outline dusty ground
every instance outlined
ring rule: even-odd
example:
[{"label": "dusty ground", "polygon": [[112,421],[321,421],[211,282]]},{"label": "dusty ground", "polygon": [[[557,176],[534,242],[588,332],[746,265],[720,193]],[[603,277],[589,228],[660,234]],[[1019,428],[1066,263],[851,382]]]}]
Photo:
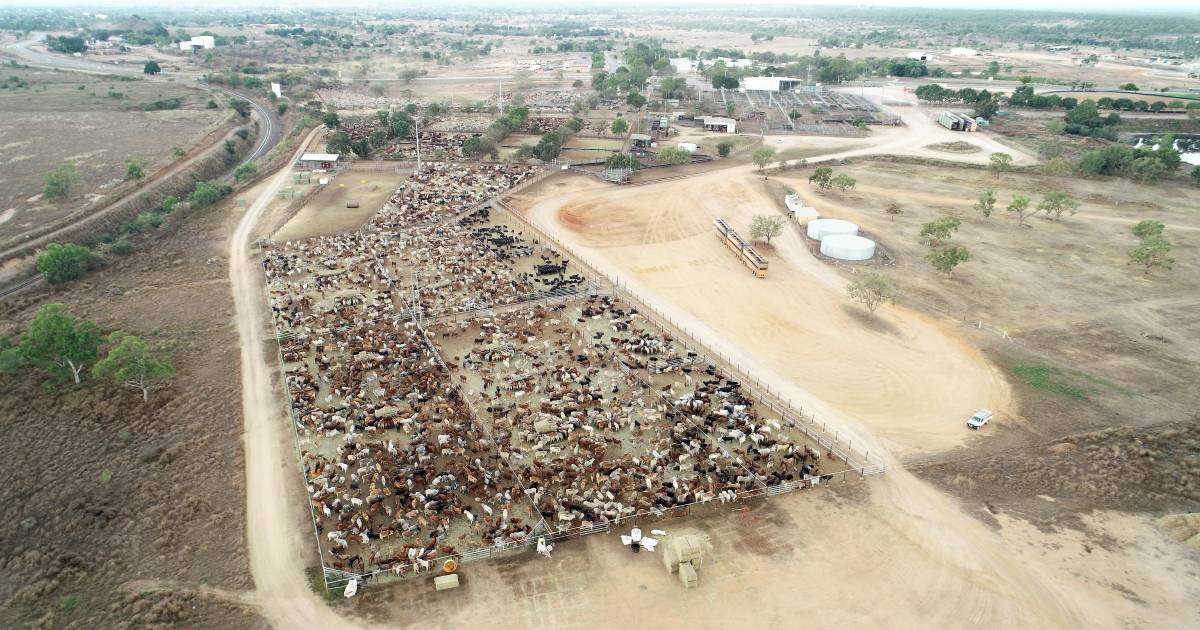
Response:
[{"label": "dusty ground", "polygon": [[[11,469],[1,494],[8,509],[0,522],[0,545],[5,551],[0,589],[0,616],[8,627],[260,627],[252,608],[241,603],[241,591],[253,588],[245,544],[239,383],[233,365],[237,355],[223,250],[230,228],[227,217],[215,210],[190,220],[143,251],[51,295],[11,298],[0,304],[6,335],[31,318],[39,301],[63,302],[78,315],[94,319],[105,330],[121,328],[170,347],[178,375],[169,388],[152,394],[149,404],[143,404],[138,391],[93,383],[44,391],[41,376],[0,376],[0,410],[3,457]],[[64,611],[63,598],[78,597],[74,611]]]},{"label": "dusty ground", "polygon": [[[642,187],[593,189],[572,195],[558,194],[543,203],[528,205],[539,194],[535,187],[518,199],[535,222],[553,227],[573,245],[587,248],[620,271],[637,293],[648,292],[677,306],[688,327],[705,328],[730,341],[725,355],[752,357],[755,364],[779,366],[780,376],[804,389],[807,396],[860,418],[890,446],[906,450],[942,449],[962,442],[961,420],[985,402],[997,408],[1008,407],[1008,395],[1001,380],[976,351],[942,333],[937,322],[908,310],[890,326],[863,327],[859,311],[847,307],[838,273],[814,259],[799,244],[797,232],[789,231],[773,240],[771,250],[764,249],[773,265],[768,278],[757,281],[714,235],[711,220],[721,215],[746,234],[752,215],[777,211],[759,176],[722,177],[720,173]],[[591,179],[575,185],[592,189]]]},{"label": "dusty ground", "polygon": [[[3,75],[16,75],[29,82],[29,89],[0,89],[0,111],[6,112],[0,128],[0,166],[0,212],[16,211],[0,224],[0,240],[9,240],[29,228],[46,224],[106,195],[119,192],[125,173],[124,159],[137,154],[147,159],[144,171],[148,176],[175,160],[174,147],[188,151],[225,120],[227,109],[206,109],[207,95],[201,90],[159,82],[123,81],[88,74],[29,69],[6,68]],[[81,178],[65,200],[52,203],[40,199],[45,175],[64,162],[74,164]],[[142,103],[179,96],[185,99],[180,109],[147,112],[138,109]]]},{"label": "dusty ground", "polygon": [[[983,321],[989,328],[973,334],[974,342],[992,353],[1006,370],[1043,366],[1080,371],[1057,379],[1084,391],[1083,397],[1057,396],[1045,403],[1054,407],[1055,422],[1036,422],[1038,432],[1097,429],[1112,425],[1113,419],[1142,426],[1178,419],[1200,402],[1190,384],[1200,375],[1193,359],[1200,349],[1195,321],[1186,315],[1197,303],[1195,245],[1200,234],[1200,220],[1189,208],[1200,207],[1200,191],[1177,187],[1172,203],[1158,203],[1158,196],[1144,187],[1121,180],[1088,180],[1011,174],[996,178],[984,170],[865,162],[836,169],[858,178],[858,189],[848,194],[816,192],[807,182],[807,171],[786,174],[778,179],[797,190],[826,216],[851,219],[875,236],[898,260],[890,273],[905,285],[904,304],[970,322]],[[922,258],[928,247],[919,244],[920,225],[950,211],[961,216],[964,223],[952,240],[968,247],[975,257],[949,279],[938,276]],[[1175,245],[1176,270],[1147,276],[1128,266],[1126,252],[1137,244],[1129,229],[1143,218],[1164,221],[1167,236]],[[1048,190],[1063,190],[1082,202],[1077,215],[1053,222],[1040,216],[1030,220],[1031,228],[1019,228],[1003,209],[1017,193],[1031,196],[1035,205]],[[989,220],[971,208],[979,189],[995,189],[1000,208]],[[898,203],[904,213],[894,219],[882,210],[888,203]],[[1022,410],[1022,416],[1038,419],[1049,410]],[[1005,342],[995,330],[1005,330],[1015,341]]]},{"label": "dusty ground", "polygon": [[[354,230],[363,224],[387,199],[407,174],[398,174],[393,171],[351,171],[340,173],[330,178],[329,183],[309,200],[298,213],[272,237],[278,242]],[[290,183],[297,191],[309,189],[307,185]],[[358,201],[359,207],[350,209],[346,205],[348,201]],[[320,177],[328,175],[313,174],[311,178],[314,185]]]}]

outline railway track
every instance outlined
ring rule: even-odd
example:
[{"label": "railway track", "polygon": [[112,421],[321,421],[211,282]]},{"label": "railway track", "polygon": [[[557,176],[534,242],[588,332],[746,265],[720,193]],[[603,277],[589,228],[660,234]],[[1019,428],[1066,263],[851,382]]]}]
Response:
[{"label": "railway track", "polygon": [[0,288],[0,299],[3,299],[22,290],[38,284],[43,280],[40,276],[34,276],[15,283],[6,287]]}]

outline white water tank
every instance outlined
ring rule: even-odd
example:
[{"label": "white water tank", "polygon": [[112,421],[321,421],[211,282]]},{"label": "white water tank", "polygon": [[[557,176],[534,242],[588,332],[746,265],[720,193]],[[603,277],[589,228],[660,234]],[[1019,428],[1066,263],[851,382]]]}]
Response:
[{"label": "white water tank", "polygon": [[785,197],[785,203],[794,218],[800,226],[805,226],[812,221],[820,218],[819,212],[814,208],[805,204],[797,194],[790,194]]},{"label": "white water tank", "polygon": [[858,231],[858,226],[851,222],[843,220],[822,218],[810,221],[807,226],[807,236],[812,239],[817,240],[823,240],[826,236],[838,234],[851,235],[856,235]]},{"label": "white water tank", "polygon": [[850,234],[831,234],[821,240],[820,251],[823,255],[842,260],[855,261],[868,260],[874,256],[876,245],[873,240]]}]

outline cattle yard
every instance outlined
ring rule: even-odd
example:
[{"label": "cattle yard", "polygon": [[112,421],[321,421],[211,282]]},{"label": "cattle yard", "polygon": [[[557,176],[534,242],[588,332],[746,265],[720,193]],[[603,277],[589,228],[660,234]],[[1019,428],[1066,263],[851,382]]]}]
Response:
[{"label": "cattle yard", "polygon": [[710,90],[702,94],[702,101],[714,107],[724,108],[732,103],[740,113],[738,120],[739,131],[746,133],[784,134],[797,133],[821,135],[856,136],[863,135],[855,124],[898,124],[898,119],[886,113],[862,96],[847,92],[798,89],[774,92],[762,90]]},{"label": "cattle yard", "polygon": [[706,353],[613,282],[588,268],[504,206],[503,195],[549,175],[525,166],[434,164],[402,182],[367,224],[356,231],[265,245],[263,262],[293,423],[327,587],[337,588],[354,579],[409,576],[438,569],[445,560],[461,561],[529,549],[532,545],[684,513],[700,508],[786,492],[883,470],[823,435],[813,419],[799,416]]}]

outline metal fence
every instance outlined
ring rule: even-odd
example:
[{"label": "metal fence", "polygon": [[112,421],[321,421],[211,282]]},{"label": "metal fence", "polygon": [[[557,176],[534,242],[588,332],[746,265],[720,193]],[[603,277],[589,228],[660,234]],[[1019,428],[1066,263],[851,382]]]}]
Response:
[{"label": "metal fence", "polygon": [[669,332],[691,351],[722,367],[735,380],[742,384],[786,422],[790,422],[823,447],[849,464],[863,476],[886,472],[886,465],[879,457],[871,458],[868,449],[853,450],[853,440],[842,441],[840,431],[835,428],[831,438],[828,433],[830,428],[826,422],[819,422],[810,410],[806,415],[803,406],[795,406],[781,398],[770,386],[745,372],[739,363],[723,353],[716,353],[716,361],[708,351],[701,351],[704,346],[696,337],[671,318],[631,291],[619,277],[607,274],[591,266],[580,253],[551,236],[517,212],[502,199],[498,199],[495,205],[507,211],[521,223],[523,228],[532,232],[561,250],[570,253],[577,266],[589,276],[606,280],[613,288],[615,294],[636,306],[656,327]]}]

